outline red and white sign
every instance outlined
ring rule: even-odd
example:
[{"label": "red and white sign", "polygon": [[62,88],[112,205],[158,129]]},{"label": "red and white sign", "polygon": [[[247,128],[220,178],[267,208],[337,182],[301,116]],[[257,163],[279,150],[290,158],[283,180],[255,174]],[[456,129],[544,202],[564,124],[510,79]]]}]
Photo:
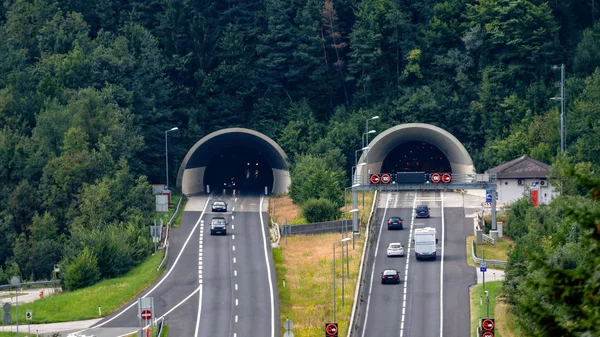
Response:
[{"label": "red and white sign", "polygon": [[386,173],[381,176],[381,181],[383,184],[387,184],[391,181],[391,177],[390,175]]},{"label": "red and white sign", "polygon": [[436,184],[440,182],[441,178],[441,175],[439,173],[435,173],[431,175],[431,179],[430,177],[432,183],[436,183]]},{"label": "red and white sign", "polygon": [[146,309],[141,312],[141,317],[145,320],[150,320],[152,316],[152,315],[151,311]]},{"label": "red and white sign", "polygon": [[444,173],[441,178],[443,183],[450,183],[452,179],[451,175],[448,173]]}]

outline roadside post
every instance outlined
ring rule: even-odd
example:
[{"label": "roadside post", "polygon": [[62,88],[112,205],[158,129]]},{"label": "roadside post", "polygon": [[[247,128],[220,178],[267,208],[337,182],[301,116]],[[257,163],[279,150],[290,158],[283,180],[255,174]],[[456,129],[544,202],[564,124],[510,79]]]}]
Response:
[{"label": "roadside post", "polygon": [[19,326],[18,307],[18,288],[20,284],[20,278],[17,276],[13,276],[11,279],[11,284],[17,288],[15,288],[16,300],[16,330],[18,336],[19,330]]},{"label": "roadside post", "polygon": [[153,301],[153,297],[146,297],[144,298],[138,298],[138,313],[139,323],[140,327],[138,335],[140,337],[144,337],[144,328],[149,320],[151,326],[153,323],[152,319],[154,310]]},{"label": "roadside post", "polygon": [[2,319],[3,317],[3,332],[4,330],[4,326],[5,324],[9,325],[12,323],[11,310],[11,304],[7,302],[4,302],[2,306],[3,312]]},{"label": "roadside post", "polygon": [[284,323],[284,327],[285,333],[284,331],[283,337],[294,337],[294,333],[290,330],[292,330],[294,326],[293,321],[289,320],[286,316],[286,319]]},{"label": "roadside post", "polygon": [[484,251],[482,248],[482,261],[480,265],[480,272],[482,272],[483,280],[483,289],[485,292],[485,273],[487,270],[487,268],[484,256]]},{"label": "roadside post", "polygon": [[32,318],[32,310],[26,310],[26,318],[28,325],[28,335],[31,335],[30,325]]}]

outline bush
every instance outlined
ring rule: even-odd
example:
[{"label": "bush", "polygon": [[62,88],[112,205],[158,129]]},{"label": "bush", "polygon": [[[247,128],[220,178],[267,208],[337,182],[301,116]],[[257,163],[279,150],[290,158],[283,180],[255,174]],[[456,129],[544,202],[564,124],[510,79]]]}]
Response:
[{"label": "bush", "polygon": [[302,213],[306,220],[310,223],[320,222],[334,220],[336,217],[338,212],[333,202],[329,200],[325,199],[308,199],[302,206]]},{"label": "bush", "polygon": [[64,275],[64,284],[67,290],[71,291],[95,284],[100,278],[100,273],[96,256],[90,248],[85,247],[81,253],[67,266]]}]

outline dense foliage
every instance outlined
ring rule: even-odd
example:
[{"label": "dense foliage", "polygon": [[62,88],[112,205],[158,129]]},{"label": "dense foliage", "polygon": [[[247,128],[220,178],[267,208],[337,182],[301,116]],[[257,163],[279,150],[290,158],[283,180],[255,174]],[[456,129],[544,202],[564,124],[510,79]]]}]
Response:
[{"label": "dense foliage", "polygon": [[[585,166],[594,173],[600,165],[600,69],[600,24],[595,24],[594,1],[481,0],[473,1],[338,0],[134,1],[6,0],[0,8],[0,132],[0,264],[0,281],[16,273],[27,279],[50,278],[53,263],[62,262],[65,266],[82,256],[85,246],[92,250],[103,278],[120,274],[139,261],[150,249],[145,228],[152,207],[148,182],[162,183],[165,130],[177,125],[181,131],[170,134],[170,163],[176,168],[190,146],[207,133],[234,125],[259,130],[279,142],[295,164],[293,174],[316,173],[307,188],[293,189],[301,199],[324,198],[338,204],[360,143],[366,117],[381,116],[370,125],[379,132],[399,122],[434,123],[458,137],[472,154],[479,171],[526,154],[543,161]],[[559,107],[550,98],[558,94],[559,73],[551,67],[564,62],[567,70],[567,154],[555,161],[559,143]],[[312,188],[328,177],[330,192]],[[565,184],[575,195],[585,192],[575,184]],[[119,246],[115,255],[105,256]]]}]

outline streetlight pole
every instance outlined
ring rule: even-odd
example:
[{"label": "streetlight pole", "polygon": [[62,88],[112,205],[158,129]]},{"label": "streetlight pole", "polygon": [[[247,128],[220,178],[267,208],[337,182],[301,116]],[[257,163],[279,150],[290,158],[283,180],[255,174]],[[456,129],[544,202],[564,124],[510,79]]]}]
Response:
[{"label": "streetlight pole", "polygon": [[178,127],[174,127],[170,129],[165,131],[165,145],[166,161],[165,159],[166,167],[166,182],[165,189],[168,190],[169,181],[168,166],[168,140],[167,133],[173,131],[179,130]]},{"label": "streetlight pole", "polygon": [[379,119],[379,116],[373,116],[373,117],[366,119],[366,125],[365,129],[366,137],[366,142],[365,146],[367,147],[367,151],[366,153],[365,160],[367,164],[367,174],[369,170],[368,165],[368,151],[369,141],[368,137],[369,131],[368,125],[370,120],[374,120]]},{"label": "streetlight pole", "polygon": [[489,293],[486,289],[486,291],[484,291],[485,295],[486,295],[486,318],[489,318]]},{"label": "streetlight pole", "polygon": [[561,77],[560,86],[561,88],[560,93],[561,91],[560,97],[556,97],[550,98],[553,100],[557,100],[561,102],[560,109],[561,107],[560,120],[560,129],[561,145],[560,143],[561,152],[564,152],[566,147],[566,137],[565,114],[565,65],[561,63],[561,67],[553,66],[552,69],[556,70],[560,69],[561,73]]},{"label": "streetlight pole", "polygon": [[334,283],[333,281],[334,287],[334,321],[336,321],[336,317],[335,312],[336,314],[335,281],[335,245],[339,243],[341,245],[342,263],[341,261],[342,271],[341,275],[342,277],[342,307],[344,306],[345,288],[345,280],[344,263],[343,258],[344,260],[344,249],[343,244],[351,240],[350,238],[345,238],[340,241],[333,242],[333,273]]}]

